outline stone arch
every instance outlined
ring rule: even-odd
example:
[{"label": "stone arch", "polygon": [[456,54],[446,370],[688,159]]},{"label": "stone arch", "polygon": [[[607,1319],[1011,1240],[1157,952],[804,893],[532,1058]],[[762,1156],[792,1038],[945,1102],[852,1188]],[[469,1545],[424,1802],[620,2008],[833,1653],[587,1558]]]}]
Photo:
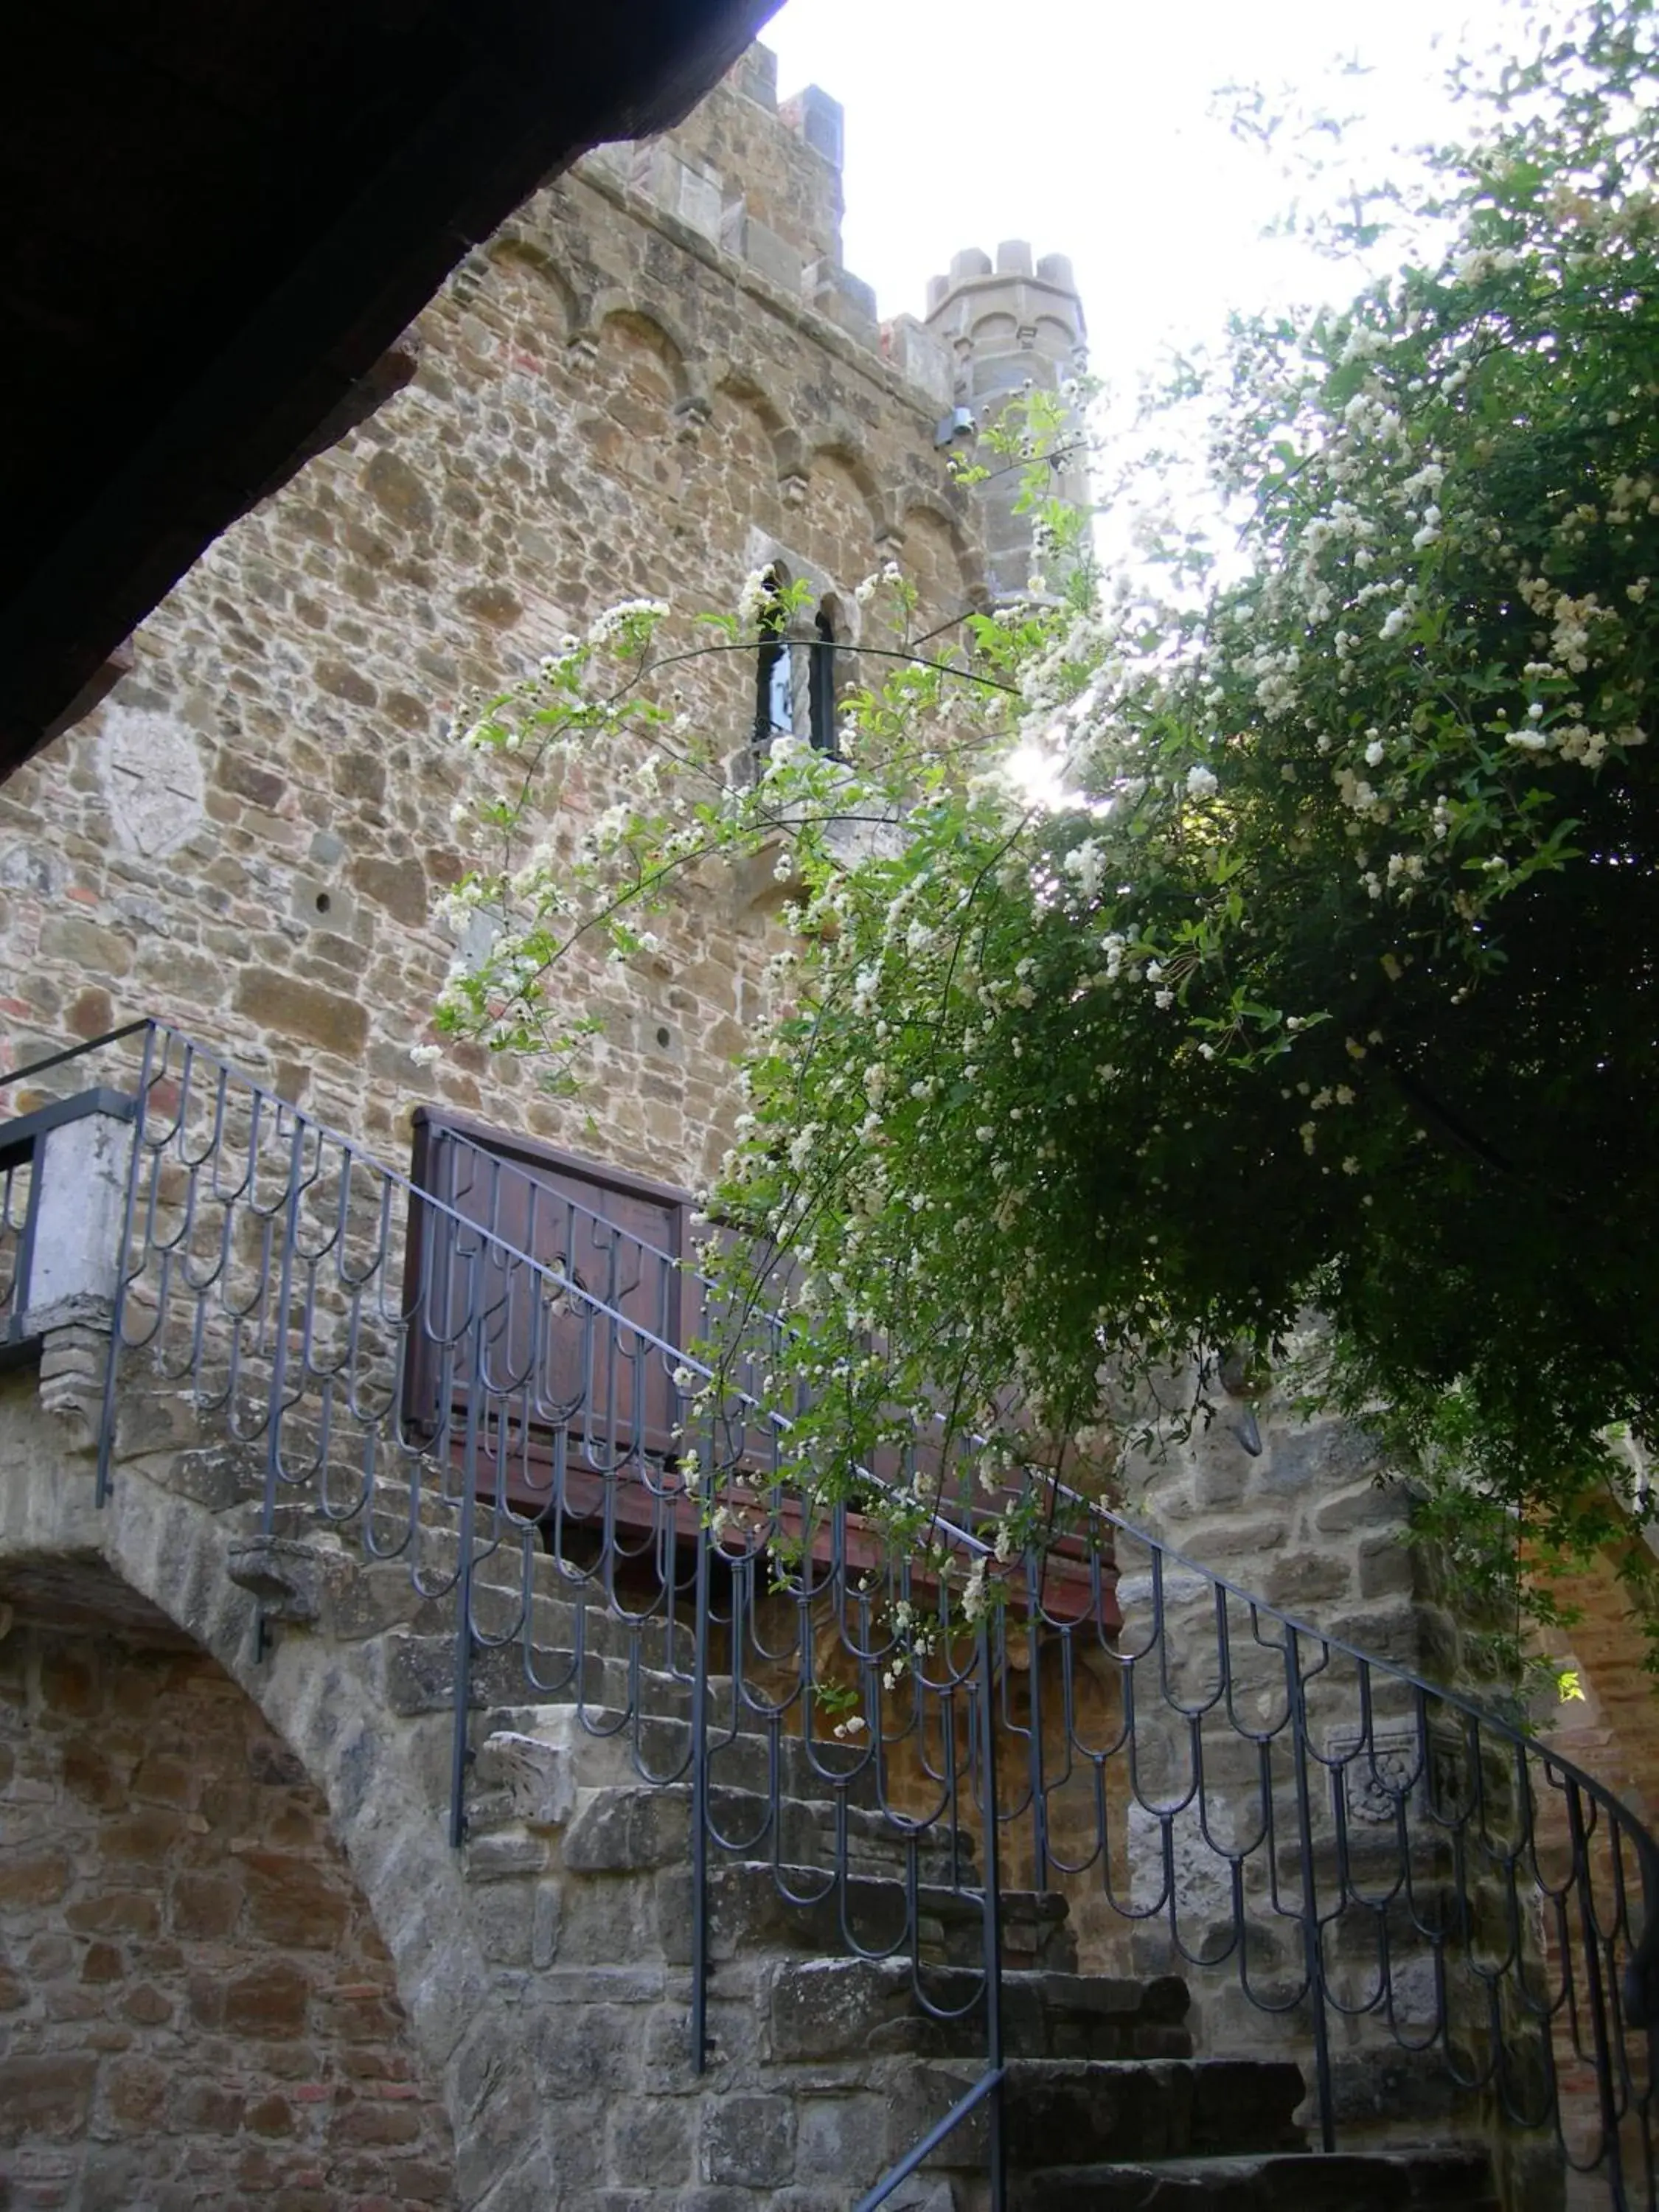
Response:
[{"label": "stone arch", "polygon": [[371,2198],[406,2212],[456,2203],[453,2131],[433,2069],[421,2063],[380,1925],[339,1843],[329,1806],[302,1761],[225,1665],[102,1558],[55,1553],[9,1558],[4,1575],[13,1616],[0,1659],[0,1766],[27,1758],[36,1798],[52,1793],[50,1833],[32,1840],[26,1811],[0,1855],[0,1936],[19,1903],[28,1909],[27,1946],[3,1944],[25,1970],[9,2007],[9,2048],[0,2062],[0,2174],[27,2182],[49,2167],[73,2204],[171,2201],[174,2193],[257,2209],[291,2200],[289,2191],[332,2212]]},{"label": "stone arch", "polygon": [[694,387],[690,368],[694,350],[670,313],[654,306],[647,309],[622,289],[611,289],[594,295],[588,302],[579,328],[572,331],[572,341],[597,356],[619,338],[636,345],[654,357],[667,387],[665,408],[670,410],[691,398]]},{"label": "stone arch", "polygon": [[[537,2115],[533,2071],[523,2045],[523,2023],[498,2016],[497,1979],[485,1957],[462,1856],[449,1848],[434,1735],[392,1724],[379,1686],[386,1657],[378,1636],[348,1642],[301,1627],[279,1627],[263,1657],[257,1650],[255,1600],[231,1578],[233,1538],[224,1516],[170,1486],[186,1461],[214,1462],[215,1452],[170,1452],[118,1466],[110,1502],[98,1510],[85,1456],[65,1454],[60,1426],[29,1402],[29,1381],[4,1389],[9,1440],[22,1443],[24,1474],[0,1468],[0,1599],[69,1573],[90,1581],[106,1606],[112,1595],[210,1659],[250,1700],[325,1806],[329,1826],[390,1957],[398,1996],[427,2076],[441,2086],[468,2204],[513,2175],[539,2187],[549,2172],[546,2125]],[[330,1571],[330,1538],[313,1540],[325,1575]]]},{"label": "stone arch", "polygon": [[880,537],[886,519],[885,501],[863,440],[847,425],[836,425],[809,444],[808,458],[814,470],[822,460],[834,461],[847,473],[861,495],[868,518],[870,543]]},{"label": "stone arch", "polygon": [[942,609],[947,603],[977,607],[984,601],[986,588],[983,564],[976,543],[965,526],[962,514],[946,497],[924,488],[913,488],[901,495],[897,503],[897,525],[907,551],[914,553],[913,539],[924,536],[948,552],[948,566],[940,559],[933,563],[941,569],[938,585]]},{"label": "stone arch", "polygon": [[738,403],[757,420],[771,446],[775,473],[779,480],[801,473],[805,459],[804,443],[773,389],[752,369],[724,361],[710,365],[709,384],[712,392]]},{"label": "stone arch", "polygon": [[483,249],[489,263],[505,274],[527,273],[554,299],[557,311],[559,339],[568,343],[579,322],[580,301],[577,290],[545,248],[526,235],[510,231],[497,235]]},{"label": "stone arch", "polygon": [[984,350],[1012,350],[1017,340],[1018,325],[1015,315],[1004,310],[993,310],[975,318],[970,325],[969,336],[975,349]]}]

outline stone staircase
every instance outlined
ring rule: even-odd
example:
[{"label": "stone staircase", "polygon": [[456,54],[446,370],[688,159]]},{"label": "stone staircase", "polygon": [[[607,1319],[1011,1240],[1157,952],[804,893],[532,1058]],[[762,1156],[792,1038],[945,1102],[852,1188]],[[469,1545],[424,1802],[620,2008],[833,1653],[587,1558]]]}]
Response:
[{"label": "stone staircase", "polygon": [[[483,2139],[511,2130],[552,2094],[561,2121],[556,2203],[562,2212],[848,2212],[983,2077],[983,1911],[970,1835],[906,1829],[878,1806],[868,1753],[803,1736],[799,1708],[769,1717],[745,1708],[728,1674],[709,1676],[711,1830],[707,1895],[707,2054],[700,2071],[692,2055],[691,1656],[684,1624],[630,1623],[542,1555],[482,1561],[474,1617],[507,1623],[527,1584],[532,1639],[474,1654],[461,1868],[491,1973],[524,2006],[524,2068],[468,2086]],[[1063,1894],[1002,1892],[1003,2132],[1007,2212],[1504,2212],[1483,2147],[1436,2144],[1316,2155],[1295,2118],[1306,2096],[1301,2068],[1279,2058],[1194,2055],[1184,1979],[1081,1973]],[[233,1580],[258,1595],[279,1635],[295,1626],[356,1651],[384,1727],[418,1739],[438,1806],[453,1723],[454,1599],[420,1594],[403,1564],[371,1561],[295,1503],[260,1528],[253,1455],[221,1448],[188,1478],[230,1540]],[[991,2212],[988,2106],[981,2102],[887,2201],[900,2212]],[[443,1525],[422,1533],[434,1562],[454,1554]]]},{"label": "stone staircase", "polygon": [[[268,1304],[234,1305],[228,1334],[183,1266],[133,1285],[134,1330],[105,1418],[103,1333],[70,1320],[42,1343],[38,1404],[21,1424],[7,1540],[20,1558],[100,1561],[247,1686],[319,1784],[398,1971],[399,1994],[441,2085],[456,2138],[457,2201],[490,2212],[846,2212],[985,2081],[984,1924],[969,1736],[1000,1703],[1015,1774],[1024,1715],[1028,1806],[1048,1805],[1068,1780],[1069,1733],[1047,1769],[1036,1716],[1043,1652],[980,1638],[971,1711],[947,1650],[898,1790],[884,1765],[905,1681],[862,1697],[860,1739],[834,1725],[849,1675],[881,1666],[877,1642],[828,1650],[803,1593],[794,1646],[758,1554],[746,1589],[726,1564],[732,1650],[718,1624],[701,1661],[692,1644],[684,1498],[612,1522],[590,1474],[549,1551],[474,1490],[477,1476],[402,1433],[396,1379],[410,1322],[388,1284],[396,1252],[383,1242],[322,1283],[295,1229],[307,1332],[284,1368],[267,1343],[270,1299],[287,1311],[289,1273],[272,1288],[271,1200],[218,1240],[253,1252]],[[1183,1981],[1082,1973],[1065,1897],[1007,1887],[999,1892],[1006,2067],[999,2103],[1009,2208],[1106,2212],[1365,2212],[1398,2206],[1501,2212],[1486,2150],[1456,2146],[1453,2106],[1401,2098],[1401,2056],[1382,2039],[1333,2055],[1364,2076],[1333,2101],[1366,2130],[1363,2154],[1310,2154],[1304,2075],[1234,1988],[1231,2039],[1253,2055],[1194,2054]],[[1183,1728],[1178,1675],[1226,1646],[1227,1607],[1200,1570],[1180,1568],[1163,1586],[1173,1609],[1125,1682],[1158,1683]],[[990,2212],[990,2101],[981,2102],[885,2201],[908,2212]],[[1407,1813],[1387,1734],[1367,1728],[1331,1767],[1352,1839],[1367,1850]],[[1108,1738],[1115,1614],[1048,1621],[1067,1693],[1091,1699]],[[1170,1863],[1184,1839],[1155,1802],[1113,1796],[1084,1742],[1094,1838],[1145,1863],[1146,1819]],[[1298,1919],[1280,1900],[1283,1837],[1267,1829],[1245,1911],[1267,1916],[1265,1959],[1296,2001]],[[1541,2188],[1516,2191],[1514,2143],[1494,2134],[1506,2211],[1559,2211],[1558,2147],[1538,2126]],[[218,1157],[210,1150],[152,1165],[174,1209]],[[1466,1709],[1467,1765],[1530,1753]],[[1584,1777],[1569,1787],[1645,1856],[1653,1846]],[[1305,1631],[1255,1647],[1306,1686]],[[838,1601],[855,1622],[868,1584],[841,1563]],[[1199,1872],[1224,1890],[1238,1877],[1224,1840]],[[1331,1875],[1321,1832],[1300,1846],[1321,1881]],[[1405,2148],[1383,2136],[1407,2114],[1427,2142]],[[1156,1730],[1128,1742],[1126,1764],[1160,1753]],[[694,2004],[707,2008],[701,2066],[691,2047]],[[1092,1944],[1104,1898],[1079,1904]],[[1253,1773],[1268,1756],[1247,1729],[1244,1762]],[[459,1854],[444,1844],[445,1808],[464,1832]],[[459,1600],[468,1582],[471,1636],[459,1633]],[[1279,1722],[1269,1750],[1298,1749]],[[1373,1662],[1352,1660],[1368,1698]],[[1091,1960],[1118,1957],[1109,1930]]]},{"label": "stone staircase", "polygon": [[[603,2170],[592,2176],[594,2212],[738,2212],[763,2204],[844,2212],[972,2087],[984,2069],[978,1904],[962,1882],[915,1883],[917,1959],[848,1957],[846,1945],[903,1942],[910,1901],[893,1846],[890,1871],[832,1875],[818,1864],[718,1858],[710,1871],[709,2060],[702,2076],[690,2063],[689,1790],[585,1780],[570,1791],[563,1821],[499,1819],[469,1843],[469,1875],[481,1884],[550,1877],[559,1884],[560,1939],[547,1965],[566,1988],[568,2040],[612,2106]],[[1483,2150],[1425,2148],[1328,2158],[1310,2154],[1294,2117],[1305,2093],[1299,2067],[1277,2060],[1193,2056],[1184,1981],[1078,1974],[1064,1898],[1013,1892],[1004,1898],[1005,2136],[1010,2212],[1393,2212],[1406,2206],[1499,2212]],[[890,2201],[913,2212],[989,2212],[988,2114],[981,2105]],[[480,1761],[486,1785],[532,1741],[568,1749],[568,1716],[547,1707],[499,1713]],[[574,1754],[580,1771],[603,1770],[611,1747]],[[867,1869],[883,1856],[872,1828],[860,1856]],[[524,1848],[538,1832],[546,1850],[532,1874]],[[805,1906],[786,1899],[817,1884],[823,1893]],[[802,1800],[785,1817],[807,1825],[814,1815]]]},{"label": "stone staircase", "polygon": [[[544,1680],[580,1645],[581,1693],[524,1703],[519,1663],[497,1652],[477,1669],[476,1753],[469,1777],[465,1866],[507,1971],[528,1973],[562,1999],[550,2063],[571,2067],[592,2097],[592,2136],[574,2148],[568,2201],[603,2212],[844,2212],[899,2161],[984,2074],[983,1912],[969,1839],[906,1834],[870,1802],[869,1773],[836,1785],[832,1748],[750,1717],[720,1745],[708,1796],[711,1826],[738,1847],[708,1853],[707,2068],[695,2069],[690,2046],[693,1793],[688,1782],[641,1779],[679,1771],[690,1751],[688,1684],[642,1665],[633,1633],[604,1612],[581,1624],[557,1597],[538,1601],[538,1631],[557,1633],[534,1657]],[[1080,1973],[1064,1896],[1012,1890],[1003,1893],[1004,2136],[1009,2212],[1280,2212],[1501,2211],[1484,2148],[1436,2146],[1331,2156],[1311,2154],[1295,2116],[1305,2096],[1301,2069],[1279,2059],[1194,2056],[1183,1980]],[[988,2109],[981,2104],[888,2201],[905,2212],[990,2212]],[[388,1640],[387,1703],[405,1717],[443,1710],[448,1677],[435,1638],[409,1631]],[[711,1679],[714,1713],[727,1711],[730,1680]]]}]

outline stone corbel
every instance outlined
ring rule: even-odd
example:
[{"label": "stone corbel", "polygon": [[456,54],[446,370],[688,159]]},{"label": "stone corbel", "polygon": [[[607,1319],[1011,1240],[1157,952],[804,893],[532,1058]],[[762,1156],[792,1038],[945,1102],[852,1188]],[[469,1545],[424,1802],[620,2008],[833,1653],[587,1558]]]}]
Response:
[{"label": "stone corbel", "polygon": [[577,1802],[574,1760],[569,1747],[518,1731],[499,1730],[488,1735],[478,1753],[477,1775],[480,1784],[501,1790],[514,1814],[530,1826],[561,1827],[570,1820]]},{"label": "stone corbel", "polygon": [[694,387],[674,404],[671,413],[676,427],[676,436],[681,443],[695,445],[712,419],[713,410],[712,398],[706,390]]},{"label": "stone corbel", "polygon": [[228,1565],[228,1579],[256,1598],[265,1620],[306,1626],[318,1623],[343,1564],[335,1554],[310,1541],[263,1534],[231,1543]]}]

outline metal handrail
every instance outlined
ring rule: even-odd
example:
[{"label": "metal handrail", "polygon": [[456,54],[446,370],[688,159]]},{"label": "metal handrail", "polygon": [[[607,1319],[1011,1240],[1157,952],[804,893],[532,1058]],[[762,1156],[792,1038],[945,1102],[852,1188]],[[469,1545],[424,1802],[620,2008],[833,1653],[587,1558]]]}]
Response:
[{"label": "metal handrail", "polygon": [[[638,1317],[468,1218],[161,1023],[145,1025],[100,1459],[112,1475],[118,1375],[142,1352],[257,1459],[263,1527],[291,1500],[453,1606],[452,1834],[465,1822],[474,1666],[516,1651],[526,1696],[563,1698],[593,1733],[625,1734],[642,1777],[693,1786],[695,2051],[702,2057],[709,1884],[721,1869],[763,1866],[787,1898],[834,1899],[847,1948],[866,1958],[907,1958],[916,2002],[942,2023],[981,2017],[994,2124],[1006,2086],[999,2009],[1011,1899],[999,1858],[1018,1851],[1034,1887],[1088,1885],[1176,1966],[1226,1980],[1266,2022],[1294,2023],[1312,2044],[1321,2141],[1337,2140],[1351,2068],[1391,2047],[1433,2062],[1455,2095],[1554,2139],[1568,2165],[1603,2173],[1615,2212],[1656,2205],[1652,2060],[1659,1846],[1610,1791],[1501,1717],[1265,1603],[1091,1500],[1061,1488],[1086,1602],[1053,1603],[1039,1546],[1008,1564],[1001,1602],[964,1638],[944,1572],[858,1553],[854,1516],[834,1507],[809,1545],[777,1471],[787,1422]],[[988,1547],[947,1510],[934,1533],[961,1572]],[[436,1375],[422,1425],[410,1425],[404,1381],[416,1347]],[[554,1599],[570,1616],[558,1643],[538,1642],[538,1606]],[[815,1838],[797,1837],[801,1801],[828,1807]],[[1589,2104],[1562,2088],[1570,2060],[1595,2081]],[[977,1929],[976,1960],[951,1954],[952,1925]],[[938,2129],[901,2164],[907,2174],[949,2142]],[[722,1541],[710,1516],[726,1505],[741,1526]],[[904,1878],[866,1893],[871,1869]]]}]

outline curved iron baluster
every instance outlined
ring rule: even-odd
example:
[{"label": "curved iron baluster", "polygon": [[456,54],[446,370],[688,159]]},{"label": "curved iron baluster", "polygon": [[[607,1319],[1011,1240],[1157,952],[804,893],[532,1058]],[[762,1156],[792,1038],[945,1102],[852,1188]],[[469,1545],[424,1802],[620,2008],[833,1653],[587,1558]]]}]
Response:
[{"label": "curved iron baluster", "polygon": [[[1614,2207],[1655,2206],[1650,2030],[1659,2021],[1659,1849],[1608,1791],[1505,1719],[1277,1609],[1062,1485],[1048,1493],[1060,1544],[1006,1563],[1002,1605],[964,1637],[945,1594],[988,1550],[973,1531],[972,1439],[921,1438],[898,1474],[939,1482],[933,1564],[882,1557],[845,1505],[812,1525],[779,1480],[790,1424],[729,1380],[687,1438],[676,1433],[711,1376],[674,1340],[684,1276],[708,1310],[710,1285],[568,1195],[528,1202],[526,1247],[504,1237],[501,1170],[480,1218],[382,1165],[180,1034],[155,1023],[145,1026],[100,1457],[100,1496],[108,1486],[118,1367],[147,1363],[258,1457],[247,1492],[268,1528],[295,1504],[455,1612],[452,1815],[459,1835],[468,1789],[470,1680],[516,1651],[524,1697],[568,1699],[583,1728],[625,1741],[643,1780],[691,1789],[699,2051],[709,1887],[721,1869],[835,1917],[844,1948],[869,1960],[906,1958],[917,2002],[937,2019],[982,2021],[987,2070],[954,2118],[1003,2083],[997,2021],[1012,1915],[1045,1925],[1003,1873],[1103,1900],[1124,1924],[1311,2044],[1322,2139],[1337,2134],[1343,2049],[1434,2062],[1449,2088],[1556,2141],[1568,2165],[1602,2174]],[[755,1381],[786,1323],[754,1317]],[[1593,2110],[1573,2104],[1568,2067],[1594,2081]]]}]

